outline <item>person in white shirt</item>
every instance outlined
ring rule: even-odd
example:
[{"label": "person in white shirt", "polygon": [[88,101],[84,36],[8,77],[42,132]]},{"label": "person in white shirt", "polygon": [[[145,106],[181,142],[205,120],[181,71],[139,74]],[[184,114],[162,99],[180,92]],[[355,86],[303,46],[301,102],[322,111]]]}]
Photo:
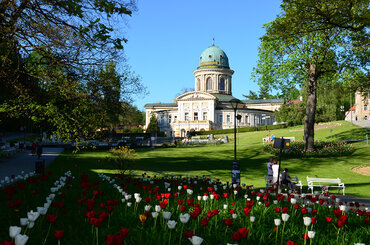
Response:
[{"label": "person in white shirt", "polygon": [[272,168],[273,164],[273,157],[270,157],[269,160],[268,164],[267,162],[268,175],[269,185],[273,184],[272,183],[273,172]]},{"label": "person in white shirt", "polygon": [[272,181],[273,185],[276,185],[278,180],[279,172],[279,166],[276,159],[273,159],[272,172],[273,170],[273,179]]}]

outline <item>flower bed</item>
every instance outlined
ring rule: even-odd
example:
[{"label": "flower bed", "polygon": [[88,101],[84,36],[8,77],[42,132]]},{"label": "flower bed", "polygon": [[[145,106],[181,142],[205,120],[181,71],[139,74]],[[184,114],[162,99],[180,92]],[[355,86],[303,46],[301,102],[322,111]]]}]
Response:
[{"label": "flower bed", "polygon": [[[315,141],[315,150],[312,152],[305,152],[304,147],[305,145],[303,141],[296,141],[294,142],[290,142],[290,148],[282,150],[282,155],[288,157],[321,157],[340,156],[349,155],[353,153],[354,149],[352,145],[345,142],[335,142]],[[275,155],[279,155],[280,150],[273,148],[273,143],[269,143],[264,145],[264,151]]]},{"label": "flower bed", "polygon": [[[17,244],[106,244],[110,245],[121,244],[331,244],[350,244],[367,242],[370,234],[369,211],[357,203],[342,203],[334,196],[328,197],[322,196],[283,194],[276,196],[268,190],[256,190],[251,186],[229,186],[208,178],[167,176],[157,174],[152,177],[145,175],[139,177],[107,176],[103,174],[84,174],[75,179],[69,172],[66,179],[51,175],[34,177],[35,182],[49,187],[39,189],[37,194],[31,194],[30,190],[35,189],[33,184],[20,185],[16,183],[0,190],[0,219],[8,221],[0,223],[0,243],[11,244],[13,239]],[[15,207],[7,204],[16,200],[21,200],[20,204]],[[45,199],[49,206],[45,211]],[[26,220],[22,217],[29,213]],[[30,213],[31,209],[38,211]],[[52,191],[52,198],[48,194]],[[31,221],[35,224],[30,227]]]}]

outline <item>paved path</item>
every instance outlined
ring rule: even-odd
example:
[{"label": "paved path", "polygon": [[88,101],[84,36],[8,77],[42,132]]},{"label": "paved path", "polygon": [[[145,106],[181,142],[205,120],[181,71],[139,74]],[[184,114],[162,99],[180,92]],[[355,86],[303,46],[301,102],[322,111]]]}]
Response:
[{"label": "paved path", "polygon": [[[17,153],[12,156],[12,158],[0,158],[0,180],[3,180],[5,176],[9,176],[13,174],[18,175],[23,171],[27,173],[35,170],[35,161],[37,160],[37,156],[32,156],[31,151],[26,151],[22,153]],[[64,149],[62,148],[43,148],[43,152],[42,159],[45,159],[45,167],[49,165]]]},{"label": "paved path", "polygon": [[353,123],[357,125],[365,128],[369,130],[370,130],[370,120],[362,120],[358,121],[353,121]]}]

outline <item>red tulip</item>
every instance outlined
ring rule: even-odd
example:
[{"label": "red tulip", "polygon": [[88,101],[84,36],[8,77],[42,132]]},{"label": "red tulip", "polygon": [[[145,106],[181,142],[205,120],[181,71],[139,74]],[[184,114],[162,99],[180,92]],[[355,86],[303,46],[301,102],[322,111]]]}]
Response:
[{"label": "red tulip", "polygon": [[243,228],[239,228],[238,231],[243,238],[247,237],[249,230],[244,227]]},{"label": "red tulip", "polygon": [[297,245],[297,243],[292,242],[294,241],[289,240],[287,243],[287,245]]},{"label": "red tulip", "polygon": [[267,201],[265,204],[266,207],[269,207],[270,205],[269,201],[268,203]]},{"label": "red tulip", "polygon": [[49,214],[48,216],[47,214],[47,221],[50,223],[54,223],[57,219],[59,217],[53,214]]},{"label": "red tulip", "polygon": [[54,237],[58,240],[62,240],[63,238],[64,230],[56,230],[54,233]]},{"label": "red tulip", "polygon": [[276,213],[280,213],[280,207],[276,207],[275,210]]},{"label": "red tulip", "polygon": [[181,212],[185,212],[186,208],[185,206],[181,206],[180,208]]},{"label": "red tulip", "polygon": [[238,232],[234,232],[233,235],[232,234],[234,240],[236,241],[240,241],[242,237],[240,233]]},{"label": "red tulip", "polygon": [[308,209],[306,208],[302,208],[301,211],[302,214],[307,214],[308,213]]},{"label": "red tulip", "polygon": [[90,221],[91,224],[97,227],[99,227],[100,226],[102,221],[100,219],[96,218],[91,218]]},{"label": "red tulip", "polygon": [[194,232],[192,231],[186,231],[184,232],[185,234],[185,239],[188,240],[188,238],[192,238],[194,236]]},{"label": "red tulip", "polygon": [[231,226],[233,222],[233,220],[229,218],[227,218],[225,219],[225,223],[227,226]]},{"label": "red tulip", "polygon": [[243,212],[246,214],[244,215],[249,215],[251,211],[251,210],[252,209],[247,207],[243,209]]},{"label": "red tulip", "polygon": [[331,222],[333,218],[329,217],[325,217],[325,220],[326,218],[327,223],[331,223]]},{"label": "red tulip", "polygon": [[315,224],[317,220],[316,217],[312,217],[311,220],[311,224]]},{"label": "red tulip", "polygon": [[124,239],[127,235],[130,230],[131,229],[126,228],[122,228],[120,231],[120,234],[123,238]]},{"label": "red tulip", "polygon": [[202,226],[208,226],[209,222],[210,221],[206,218],[203,218],[201,221]]}]

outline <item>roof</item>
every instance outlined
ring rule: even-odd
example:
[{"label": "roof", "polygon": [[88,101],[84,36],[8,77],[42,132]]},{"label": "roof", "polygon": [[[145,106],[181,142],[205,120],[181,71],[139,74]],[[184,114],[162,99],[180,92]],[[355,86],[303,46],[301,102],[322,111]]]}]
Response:
[{"label": "roof", "polygon": [[212,93],[212,95],[216,97],[219,100],[217,101],[224,102],[228,102],[232,99],[238,99],[234,97],[235,96],[224,94],[218,94]]},{"label": "roof", "polygon": [[279,103],[283,104],[284,103],[284,99],[259,99],[255,100],[242,100],[243,103],[248,104],[255,104],[272,103]]},{"label": "roof", "polygon": [[228,58],[225,52],[220,48],[218,46],[212,45],[203,51],[199,59],[199,64],[198,69],[206,68],[223,68],[230,69],[229,67],[229,63]]},{"label": "roof", "polygon": [[147,103],[149,104],[145,104],[144,107],[145,108],[149,108],[154,107],[158,108],[159,107],[176,107],[176,109],[178,105],[176,104],[178,103]]}]

